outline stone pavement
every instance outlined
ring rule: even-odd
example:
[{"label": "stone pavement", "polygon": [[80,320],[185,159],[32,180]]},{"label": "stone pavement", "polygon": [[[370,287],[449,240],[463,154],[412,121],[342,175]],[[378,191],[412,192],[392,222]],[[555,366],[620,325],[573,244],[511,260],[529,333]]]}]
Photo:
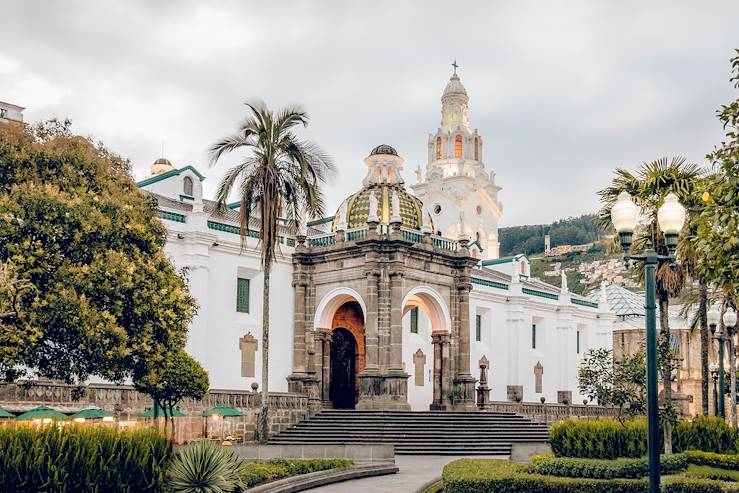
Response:
[{"label": "stone pavement", "polygon": [[[397,474],[347,481],[308,490],[312,493],[412,493],[432,479],[440,477],[444,466],[448,463],[463,457],[447,456],[409,456],[402,455],[394,457],[399,470]],[[507,455],[493,458],[508,459]],[[485,458],[476,455],[475,458]]]}]

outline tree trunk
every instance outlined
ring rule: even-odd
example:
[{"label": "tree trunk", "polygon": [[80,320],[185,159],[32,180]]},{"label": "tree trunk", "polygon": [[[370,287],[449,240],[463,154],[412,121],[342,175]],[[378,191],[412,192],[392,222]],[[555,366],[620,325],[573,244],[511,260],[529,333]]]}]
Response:
[{"label": "tree trunk", "polygon": [[701,344],[701,387],[702,415],[709,416],[709,354],[710,344],[709,329],[707,321],[707,284],[702,277],[699,281],[699,294],[700,298],[699,307],[700,336]]},{"label": "tree trunk", "polygon": [[264,270],[263,294],[262,335],[262,396],[260,413],[259,417],[258,436],[260,443],[267,443],[269,436],[268,413],[268,401],[269,397],[268,390],[268,374],[269,352],[269,304],[270,274],[269,265]]},{"label": "tree trunk", "polygon": [[[660,344],[661,348],[660,357],[669,357],[670,345],[669,312],[669,299],[667,293],[659,293],[660,327]],[[667,361],[662,361],[663,392],[665,409],[671,408],[672,404],[671,399],[672,381],[671,362]],[[665,454],[672,454],[672,423],[667,419],[664,420],[664,450]]]}]

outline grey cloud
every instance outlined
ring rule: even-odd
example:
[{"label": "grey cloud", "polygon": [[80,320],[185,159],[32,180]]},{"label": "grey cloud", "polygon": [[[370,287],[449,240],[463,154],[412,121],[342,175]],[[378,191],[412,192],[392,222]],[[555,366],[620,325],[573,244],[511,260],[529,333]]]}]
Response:
[{"label": "grey cloud", "polygon": [[243,101],[260,98],[273,107],[299,102],[313,117],[306,134],[335,157],[339,172],[327,190],[330,213],[347,193],[358,188],[364,172],[363,158],[374,145],[384,142],[394,145],[406,159],[406,180],[414,180],[413,168],[425,164],[426,135],[439,125],[440,95],[450,73],[449,63],[456,57],[471,100],[471,120],[485,138],[485,164],[497,173],[505,207],[504,224],[540,223],[596,209],[596,191],[607,184],[616,166],[636,167],[641,161],[678,153],[698,162],[723,135],[714,110],[736,96],[729,82],[728,60],[739,41],[734,21],[739,17],[739,3],[724,0],[702,8],[698,2],[594,2],[590,1],[500,2],[381,1],[377,2],[53,2],[11,0],[3,3],[6,21],[0,34],[0,98],[25,105],[28,120],[69,115],[80,133],[92,133],[116,151],[131,158],[138,178],[144,175],[165,141],[165,155],[177,164],[193,164],[207,173],[206,192],[213,192],[226,164],[207,170],[207,148],[219,137],[234,130],[244,114]]}]

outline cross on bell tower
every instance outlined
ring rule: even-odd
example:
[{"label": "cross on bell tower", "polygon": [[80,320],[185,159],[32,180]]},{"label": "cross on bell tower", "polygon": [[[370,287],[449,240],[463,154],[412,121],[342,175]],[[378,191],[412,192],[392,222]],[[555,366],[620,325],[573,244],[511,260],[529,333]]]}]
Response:
[{"label": "cross on bell tower", "polygon": [[457,75],[457,69],[459,66],[456,61],[456,58],[455,58],[452,64],[454,72],[452,73],[455,75]]}]

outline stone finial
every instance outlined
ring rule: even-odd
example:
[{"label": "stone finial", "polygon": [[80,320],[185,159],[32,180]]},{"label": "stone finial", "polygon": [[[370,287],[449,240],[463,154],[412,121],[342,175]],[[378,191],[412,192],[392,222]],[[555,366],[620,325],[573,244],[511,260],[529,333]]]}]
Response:
[{"label": "stone finial", "polygon": [[417,183],[422,183],[423,179],[422,169],[420,165],[419,164],[415,171]]},{"label": "stone finial", "polygon": [[398,194],[395,189],[392,194],[391,199],[392,213],[390,223],[402,223],[402,219],[400,213],[400,200]]},{"label": "stone finial", "polygon": [[469,242],[469,237],[466,233],[466,225],[465,221],[464,212],[460,210],[459,217],[459,222],[458,224],[459,234],[458,238],[460,242]]},{"label": "stone finial", "polygon": [[423,220],[422,229],[421,227],[421,232],[425,234],[431,234],[430,218],[430,214],[426,209],[425,206],[422,210]]},{"label": "stone finial", "polygon": [[369,210],[367,222],[370,223],[378,223],[380,222],[378,214],[378,201],[374,192],[375,191],[371,191],[369,195]]},{"label": "stone finial", "polygon": [[564,269],[560,269],[561,279],[561,293],[565,293],[569,292],[568,283],[566,273]]},{"label": "stone finial", "polygon": [[514,283],[520,283],[520,277],[519,264],[515,259],[512,263],[512,267],[511,282]]},{"label": "stone finial", "polygon": [[339,211],[339,217],[336,229],[336,231],[345,231],[347,228],[347,202],[345,199],[341,204]]},{"label": "stone finial", "polygon": [[609,311],[609,305],[607,293],[607,284],[605,280],[602,280],[600,285],[599,308],[603,311]]},{"label": "stone finial", "polygon": [[480,370],[480,377],[479,382],[480,386],[486,386],[488,379],[488,374],[489,362],[487,358],[483,355],[481,359],[480,359],[478,363]]},{"label": "stone finial", "polygon": [[307,223],[307,216],[305,212],[304,212],[300,214],[298,221],[298,223],[297,236],[301,236],[306,237],[308,228]]}]

